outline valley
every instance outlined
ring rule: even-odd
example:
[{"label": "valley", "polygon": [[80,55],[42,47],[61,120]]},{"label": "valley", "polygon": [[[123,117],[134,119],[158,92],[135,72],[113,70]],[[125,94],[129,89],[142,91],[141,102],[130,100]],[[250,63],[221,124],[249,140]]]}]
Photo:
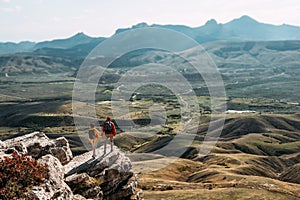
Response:
[{"label": "valley", "polygon": [[[158,133],[149,137],[135,137],[119,129],[114,143],[125,151],[132,161],[134,170],[139,173],[139,187],[144,190],[145,199],[185,199],[189,198],[200,199],[244,199],[265,197],[263,199],[299,199],[300,184],[298,175],[300,170],[299,162],[300,156],[300,125],[299,106],[271,98],[263,98],[229,97],[226,101],[228,110],[251,110],[256,112],[250,113],[227,113],[225,123],[220,138],[210,154],[204,157],[199,154],[199,150],[203,144],[203,139],[206,134],[211,116],[209,96],[198,96],[198,101],[202,112],[197,133],[192,144],[180,158],[173,158],[169,156],[150,153],[155,150],[161,148],[170,142],[178,130],[179,122],[181,118],[178,100],[166,91],[162,94],[148,95],[155,92],[157,87],[149,86],[139,91],[139,97],[130,103],[130,115],[134,122],[141,125],[146,125],[150,122],[148,109],[151,105],[158,104],[165,107],[168,121]],[[74,78],[70,77],[61,79],[55,76],[55,80],[51,80],[51,76],[33,79],[29,81],[24,79],[33,76],[23,76],[5,85],[6,89],[2,87],[6,94],[1,96],[0,112],[1,126],[0,131],[2,140],[38,130],[44,132],[51,138],[63,136],[69,140],[73,154],[77,155],[87,151],[76,131],[72,115],[72,107],[71,94]],[[103,84],[98,87],[96,95],[97,101],[95,105],[97,116],[100,122],[105,119],[106,115],[110,115],[111,106],[110,95],[113,88],[113,84]],[[125,120],[127,118],[115,116],[115,120]],[[7,93],[7,88],[14,89],[15,93]],[[18,88],[27,89],[23,93]],[[103,140],[100,140],[99,146],[103,144]],[[162,87],[157,90],[162,92]]]},{"label": "valley", "polygon": [[[131,52],[115,60],[108,68],[98,82],[95,94],[95,102],[82,102],[72,98],[72,94],[77,73],[89,51],[106,38],[90,38],[82,33],[76,35],[69,39],[34,44],[30,43],[19,46],[20,50],[12,48],[12,52],[5,52],[6,46],[0,49],[0,128],[0,139],[4,140],[36,131],[44,132],[49,138],[67,137],[74,155],[81,154],[91,149],[86,149],[75,125],[73,117],[74,106],[94,108],[100,125],[108,114],[117,122],[128,124],[134,122],[134,126],[141,126],[140,132],[129,133],[123,130],[117,124],[117,135],[114,140],[114,144],[123,150],[131,160],[135,171],[139,177],[139,186],[144,192],[145,199],[300,199],[300,122],[299,81],[300,49],[298,40],[288,40],[274,41],[270,40],[258,41],[243,41],[240,35],[237,40],[233,34],[225,41],[219,39],[226,36],[228,32],[221,31],[209,39],[199,37],[188,28],[179,26],[170,26],[175,30],[179,29],[202,42],[202,46],[218,68],[224,83],[226,98],[217,97],[212,99],[204,78],[183,56],[192,60],[199,55],[192,49],[177,54],[150,49]],[[199,125],[187,128],[188,132],[182,131],[181,121],[187,120],[181,110],[187,104],[181,97],[188,97],[190,90],[177,95],[169,88],[155,84],[149,84],[137,88],[128,100],[129,112],[125,115],[113,115],[111,106],[121,104],[122,99],[112,99],[112,95],[121,91],[130,92],[119,82],[124,75],[136,80],[142,80],[146,76],[133,70],[136,66],[148,67],[147,63],[170,66],[190,83],[200,109],[188,114],[200,117]],[[190,145],[186,146],[178,142],[178,150],[185,149],[179,159],[171,153],[158,153],[156,152],[169,144],[179,134],[193,139]],[[212,127],[212,136],[205,139],[212,119],[226,117],[219,138],[214,135],[221,127]],[[181,86],[168,71],[160,74],[173,85]],[[226,105],[226,112],[222,112],[211,106],[216,99]],[[195,30],[203,33],[210,28],[214,29],[220,27],[212,21],[204,27]],[[211,152],[206,155],[201,154],[201,148],[213,145]],[[95,75],[100,66],[96,66],[92,69]],[[239,21],[235,21],[225,27],[234,26]],[[253,23],[250,19],[244,16],[243,20]],[[84,120],[90,120],[85,116],[80,116]],[[153,130],[158,130],[153,134],[147,134]],[[254,40],[259,36],[253,33]],[[104,144],[100,138],[99,146]],[[142,128],[151,130],[143,132]],[[150,67],[147,72],[153,72]],[[155,116],[156,121],[150,119]],[[116,32],[125,31],[121,29]]]}]

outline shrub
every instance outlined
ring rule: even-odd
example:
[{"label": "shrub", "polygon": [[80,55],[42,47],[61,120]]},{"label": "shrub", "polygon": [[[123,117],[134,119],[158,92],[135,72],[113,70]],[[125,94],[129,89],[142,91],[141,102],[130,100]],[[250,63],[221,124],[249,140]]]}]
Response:
[{"label": "shrub", "polygon": [[26,155],[19,155],[15,150],[11,157],[4,157],[4,159],[0,161],[0,199],[6,200],[7,199],[31,199],[25,194],[34,186],[36,186],[44,182],[49,176],[48,171],[49,173],[48,166],[45,164],[40,163],[36,160]]}]

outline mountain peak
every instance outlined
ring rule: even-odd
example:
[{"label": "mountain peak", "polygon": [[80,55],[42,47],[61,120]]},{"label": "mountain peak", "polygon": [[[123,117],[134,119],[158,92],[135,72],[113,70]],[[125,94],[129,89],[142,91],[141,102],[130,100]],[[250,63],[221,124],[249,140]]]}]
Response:
[{"label": "mountain peak", "polygon": [[75,34],[76,35],[85,35],[84,32],[77,32],[79,33]]},{"label": "mountain peak", "polygon": [[208,25],[217,25],[218,24],[216,20],[215,19],[211,19],[206,22],[205,26]]},{"label": "mountain peak", "polygon": [[244,15],[239,18],[232,21],[240,21],[246,23],[244,22],[249,23],[258,23],[256,20],[247,15]]},{"label": "mountain peak", "polygon": [[231,21],[225,24],[224,25],[228,27],[231,27],[233,29],[237,29],[235,28],[242,29],[240,28],[244,29],[255,26],[261,23],[259,23],[259,22],[252,18],[246,15],[241,16],[240,18],[234,19]]},{"label": "mountain peak", "polygon": [[139,23],[135,25],[134,25],[130,28],[120,28],[116,30],[115,34],[116,34],[129,30],[133,29],[140,28],[148,27],[150,25],[146,24],[148,23],[143,22]]},{"label": "mountain peak", "polygon": [[139,23],[131,27],[134,28],[142,28],[150,26],[146,23],[144,22],[140,23]]},{"label": "mountain peak", "polygon": [[79,32],[77,33],[70,38],[90,38],[90,37],[82,32]]},{"label": "mountain peak", "polygon": [[87,35],[82,32],[79,32],[74,35],[68,38],[62,39],[57,39],[50,41],[46,41],[37,43],[34,47],[34,50],[44,48],[44,47],[51,48],[60,48],[64,49],[73,47],[80,44],[83,44],[91,42],[94,38],[91,37]]}]

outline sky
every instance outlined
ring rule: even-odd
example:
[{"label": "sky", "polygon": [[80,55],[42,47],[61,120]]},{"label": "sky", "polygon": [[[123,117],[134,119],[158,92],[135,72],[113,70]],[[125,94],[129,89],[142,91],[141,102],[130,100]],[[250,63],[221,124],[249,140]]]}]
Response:
[{"label": "sky", "polygon": [[215,19],[219,23],[225,23],[230,21],[243,15],[247,15],[255,19],[260,22],[278,25],[287,24],[300,26],[300,0],[294,0],[277,1],[271,0],[167,0],[0,0],[0,42],[41,41],[59,38],[67,38],[79,32],[83,32],[89,36],[100,37],[108,37],[114,34],[115,30],[119,28],[126,28],[141,22],[145,22],[149,24],[178,24],[196,27],[203,25],[210,19]]}]

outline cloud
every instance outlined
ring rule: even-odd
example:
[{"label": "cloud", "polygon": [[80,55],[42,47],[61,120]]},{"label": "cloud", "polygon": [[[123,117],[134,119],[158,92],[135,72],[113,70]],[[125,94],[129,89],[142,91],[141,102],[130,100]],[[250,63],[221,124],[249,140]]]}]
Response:
[{"label": "cloud", "polygon": [[60,22],[61,20],[62,19],[56,16],[54,16],[54,18],[53,16],[51,20],[54,22]]},{"label": "cloud", "polygon": [[18,12],[22,10],[22,7],[20,6],[16,6],[12,7],[8,7],[0,8],[1,11],[8,13],[14,12]]},{"label": "cloud", "polygon": [[10,3],[12,1],[10,0],[2,0],[2,2],[6,3]]},{"label": "cloud", "polygon": [[15,10],[12,8],[0,8],[0,10],[7,13],[12,12]]}]

